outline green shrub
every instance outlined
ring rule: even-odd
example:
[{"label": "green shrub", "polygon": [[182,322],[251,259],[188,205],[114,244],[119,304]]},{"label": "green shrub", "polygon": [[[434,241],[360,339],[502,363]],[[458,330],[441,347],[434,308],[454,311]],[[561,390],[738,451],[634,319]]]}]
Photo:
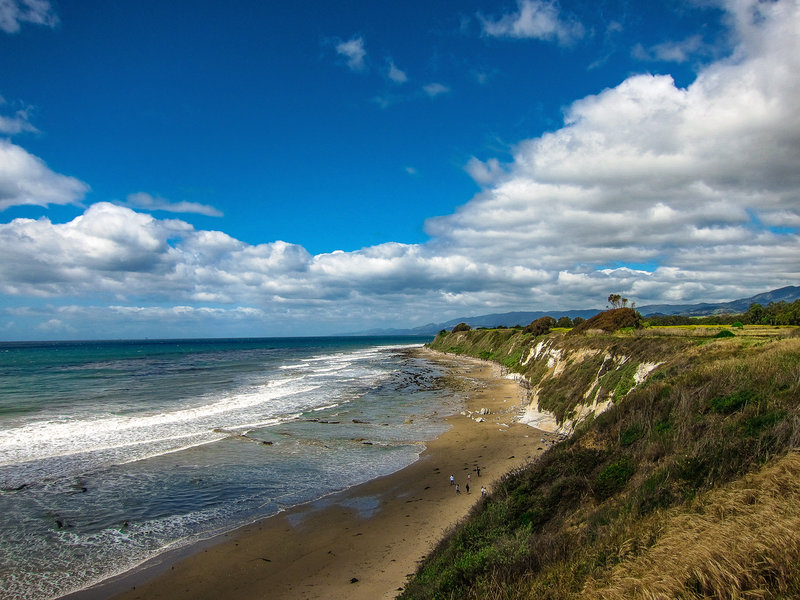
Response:
[{"label": "green shrub", "polygon": [[519,366],[523,352],[522,348],[517,350],[513,351],[507,356],[502,359],[501,362],[505,367],[512,369]]},{"label": "green shrub", "polygon": [[670,419],[666,419],[654,423],[653,428],[653,432],[659,435],[665,435],[671,432],[673,428],[673,424]]},{"label": "green shrub", "polygon": [[645,479],[637,491],[634,502],[636,512],[643,515],[661,508],[666,508],[672,505],[674,501],[674,497],[670,487],[670,469],[662,468],[655,471]]},{"label": "green shrub", "polygon": [[739,410],[749,403],[755,402],[757,399],[755,393],[750,390],[739,390],[735,392],[724,396],[714,398],[709,402],[713,411],[722,414],[730,414]]},{"label": "green shrub", "polygon": [[620,443],[623,447],[627,447],[631,445],[641,438],[643,434],[643,430],[641,426],[636,424],[630,426],[620,433]]},{"label": "green shrub", "polygon": [[718,338],[730,338],[735,337],[735,334],[729,330],[725,329],[727,330],[722,330],[713,337]]},{"label": "green shrub", "polygon": [[642,326],[642,316],[632,308],[617,308],[602,312],[575,326],[570,333],[577,334],[593,329],[597,329],[609,332],[617,331],[623,328],[631,327],[638,328]]},{"label": "green shrub", "polygon": [[753,416],[744,420],[742,424],[743,431],[747,436],[754,437],[759,435],[762,431],[775,425],[786,417],[786,412],[781,410],[775,410]]},{"label": "green shrub", "polygon": [[551,329],[557,325],[557,321],[552,317],[548,316],[544,316],[531,322],[531,323],[522,330],[525,333],[531,334],[535,336],[548,334]]},{"label": "green shrub", "polygon": [[636,465],[632,459],[628,457],[623,457],[612,463],[602,470],[596,479],[596,494],[598,498],[603,499],[607,498],[623,489],[627,483],[636,471]]}]

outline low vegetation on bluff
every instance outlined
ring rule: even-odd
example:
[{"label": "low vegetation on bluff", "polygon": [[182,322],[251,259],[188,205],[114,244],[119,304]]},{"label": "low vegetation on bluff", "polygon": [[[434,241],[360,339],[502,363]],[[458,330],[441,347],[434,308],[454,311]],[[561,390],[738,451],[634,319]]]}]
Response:
[{"label": "low vegetation on bluff", "polygon": [[[733,337],[717,338],[715,331],[638,329],[635,322],[607,333],[601,319],[590,325],[585,328],[537,334],[518,329],[467,330],[441,333],[431,345],[434,349],[497,361],[508,370],[525,376],[531,403],[553,414],[568,437],[527,467],[507,475],[437,547],[408,582],[401,599],[447,598],[472,599],[792,598],[800,596],[800,337],[795,329],[769,330],[733,326]],[[602,317],[614,321],[633,309],[622,307]]]}]

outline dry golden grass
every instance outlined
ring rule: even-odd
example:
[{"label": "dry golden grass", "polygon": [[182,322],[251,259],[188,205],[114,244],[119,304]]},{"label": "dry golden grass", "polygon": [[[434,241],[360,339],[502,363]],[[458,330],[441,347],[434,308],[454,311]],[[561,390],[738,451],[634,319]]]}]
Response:
[{"label": "dry golden grass", "polygon": [[702,337],[700,338],[713,337],[723,331],[729,331],[737,337],[780,338],[796,336],[800,328],[793,326],[779,326],[747,325],[742,328],[733,327],[729,325],[684,325],[662,326],[658,325],[636,330],[631,334],[641,336]]},{"label": "dry golden grass", "polygon": [[672,509],[656,515],[648,520],[650,527],[658,527],[662,532],[653,546],[638,555],[627,557],[612,570],[607,578],[589,580],[581,597],[602,600],[643,600],[721,598],[739,599],[793,597],[800,591],[800,453],[793,452],[761,470],[729,485],[702,495],[688,509]]}]

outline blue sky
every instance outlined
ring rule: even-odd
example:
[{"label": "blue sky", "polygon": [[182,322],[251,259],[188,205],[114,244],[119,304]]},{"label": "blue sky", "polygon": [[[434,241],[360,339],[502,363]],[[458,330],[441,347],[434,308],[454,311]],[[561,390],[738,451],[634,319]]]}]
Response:
[{"label": "blue sky", "polygon": [[598,307],[612,290],[644,303],[728,300],[797,282],[800,253],[800,128],[798,118],[800,10],[796,1],[692,0],[653,3],[563,1],[395,3],[139,2],[12,0],[0,4],[0,247],[0,339],[257,335],[304,335],[419,324],[490,312]]}]

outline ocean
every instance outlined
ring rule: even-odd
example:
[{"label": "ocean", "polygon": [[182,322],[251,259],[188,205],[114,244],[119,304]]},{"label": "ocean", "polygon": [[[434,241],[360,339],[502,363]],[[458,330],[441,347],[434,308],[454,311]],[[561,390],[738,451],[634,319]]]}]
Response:
[{"label": "ocean", "polygon": [[0,598],[51,599],[130,570],[161,553],[193,544],[274,513],[400,469],[416,460],[425,443],[445,430],[444,416],[459,411],[460,398],[441,386],[442,368],[408,352],[429,338],[284,338],[268,339],[0,343]]}]

